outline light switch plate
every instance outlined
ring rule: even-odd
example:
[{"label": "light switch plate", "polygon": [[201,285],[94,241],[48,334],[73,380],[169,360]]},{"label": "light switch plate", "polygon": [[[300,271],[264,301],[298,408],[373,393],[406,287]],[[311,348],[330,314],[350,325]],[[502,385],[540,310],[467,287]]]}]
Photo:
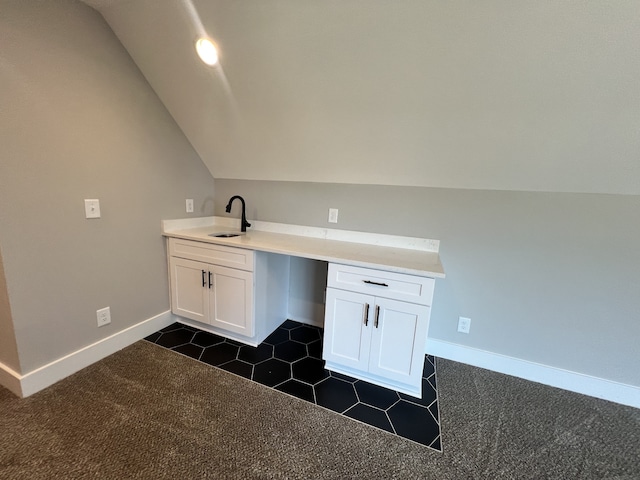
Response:
[{"label": "light switch plate", "polygon": [[95,218],[99,218],[101,217],[99,201],[98,199],[85,199],[85,214],[87,219]]}]

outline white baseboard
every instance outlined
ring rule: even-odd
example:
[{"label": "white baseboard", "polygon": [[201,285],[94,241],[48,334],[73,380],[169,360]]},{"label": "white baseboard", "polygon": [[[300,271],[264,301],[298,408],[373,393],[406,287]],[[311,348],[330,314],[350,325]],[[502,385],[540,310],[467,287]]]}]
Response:
[{"label": "white baseboard", "polygon": [[428,339],[426,347],[427,354],[510,375],[543,384],[634,407],[640,409],[640,387],[621,383],[541,364],[473,348],[440,340]]},{"label": "white baseboard", "polygon": [[23,375],[20,375],[0,363],[0,383],[19,396],[27,397],[88,366],[116,352],[173,323],[177,319],[169,310],[123,330],[45,365]]},{"label": "white baseboard", "polygon": [[22,390],[21,386],[20,381],[21,376],[11,368],[7,366],[0,362],[0,384],[18,396],[22,397]]}]

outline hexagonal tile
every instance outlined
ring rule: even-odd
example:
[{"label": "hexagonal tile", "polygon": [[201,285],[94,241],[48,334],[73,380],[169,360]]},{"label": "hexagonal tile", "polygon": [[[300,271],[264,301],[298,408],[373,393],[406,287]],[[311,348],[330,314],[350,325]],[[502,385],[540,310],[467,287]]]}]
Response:
[{"label": "hexagonal tile", "polygon": [[239,360],[232,360],[219,366],[219,368],[223,369],[227,371],[243,377],[249,379],[251,379],[253,371],[253,365],[244,362]]},{"label": "hexagonal tile", "polygon": [[162,334],[162,333],[158,331],[144,338],[144,340],[146,340],[152,343],[154,343],[159,339]]},{"label": "hexagonal tile", "polygon": [[427,378],[430,376],[435,373],[435,367],[433,363],[426,357],[424,362],[422,378]]},{"label": "hexagonal tile", "polygon": [[430,447],[435,449],[439,451],[442,451],[441,441],[441,437],[439,435],[430,446],[429,444]]},{"label": "hexagonal tile", "polygon": [[208,332],[200,331],[196,333],[191,342],[196,345],[203,347],[207,347],[221,343],[225,341],[224,337],[219,336]]},{"label": "hexagonal tile", "polygon": [[314,386],[317,404],[324,407],[332,410],[341,413],[358,403],[357,397],[354,389],[353,384],[331,377]]},{"label": "hexagonal tile", "polygon": [[277,345],[284,342],[289,341],[289,330],[285,329],[279,327],[267,337],[263,342],[272,345]]},{"label": "hexagonal tile", "polygon": [[361,403],[359,403],[345,412],[344,415],[358,420],[369,425],[394,433],[393,428],[387,416],[384,411],[372,407]]},{"label": "hexagonal tile", "polygon": [[287,320],[281,324],[279,328],[283,328],[289,330],[296,328],[298,328],[301,324],[298,322],[291,320]]},{"label": "hexagonal tile", "polygon": [[354,383],[359,380],[352,377],[339,373],[331,371],[330,372],[331,377],[333,377],[350,383]]},{"label": "hexagonal tile", "polygon": [[274,348],[274,357],[288,362],[293,362],[307,356],[307,350],[305,345],[299,343],[293,342],[287,342],[276,345]]},{"label": "hexagonal tile", "polygon": [[199,329],[190,325],[184,324],[180,324],[182,328],[189,330],[190,330],[195,333],[196,332],[200,331]]},{"label": "hexagonal tile", "polygon": [[422,397],[420,398],[415,397],[403,393],[399,393],[400,398],[409,402],[413,403],[427,407],[436,400],[437,396],[436,391],[427,379],[422,379]]},{"label": "hexagonal tile", "polygon": [[401,400],[388,410],[387,413],[396,432],[399,435],[425,445],[430,445],[439,434],[439,426],[427,408]]},{"label": "hexagonal tile", "polygon": [[438,406],[437,402],[433,402],[428,408],[430,412],[438,423],[439,423],[439,415]]},{"label": "hexagonal tile", "polygon": [[292,364],[293,378],[309,384],[314,385],[329,376],[329,372],[324,369],[324,362],[319,359],[310,357],[306,357]]},{"label": "hexagonal tile", "polygon": [[295,380],[289,380],[275,387],[275,389],[289,394],[301,399],[305,400],[309,402],[315,403],[315,400],[313,391],[313,387],[297,381]]},{"label": "hexagonal tile", "polygon": [[435,374],[434,374],[427,379],[432,387],[437,391],[437,379]]},{"label": "hexagonal tile", "polygon": [[319,329],[314,327],[306,326],[301,326],[291,330],[290,333],[290,338],[295,341],[307,344],[320,339],[321,337]]},{"label": "hexagonal tile", "polygon": [[218,366],[237,358],[239,347],[231,345],[227,343],[222,343],[209,347],[207,347],[201,355],[200,360],[211,365]]},{"label": "hexagonal tile", "polygon": [[203,347],[200,347],[191,343],[186,344],[175,347],[171,349],[185,355],[198,360],[203,351]]},{"label": "hexagonal tile", "polygon": [[274,347],[268,344],[262,343],[258,347],[254,347],[247,345],[241,347],[238,355],[238,359],[252,364],[256,364],[273,357],[273,353]]},{"label": "hexagonal tile", "polygon": [[179,322],[174,322],[174,323],[166,327],[165,327],[158,331],[162,333],[168,332],[182,328],[182,324],[178,323]]},{"label": "hexagonal tile", "polygon": [[180,328],[169,332],[163,333],[160,337],[156,342],[156,344],[169,348],[175,347],[184,344],[189,343],[194,335],[192,331]]},{"label": "hexagonal tile", "polygon": [[362,381],[358,381],[354,385],[359,398],[360,402],[383,410],[387,409],[400,400],[400,398],[397,392],[393,390]]},{"label": "hexagonal tile", "polygon": [[254,366],[253,380],[265,385],[273,387],[291,378],[291,367],[289,363],[273,358],[272,358]]},{"label": "hexagonal tile", "polygon": [[190,326],[175,323],[145,338],[145,340],[156,343],[227,371],[337,412],[373,426],[412,440],[441,451],[439,417],[436,388],[435,357],[426,355],[423,367],[423,398],[420,399],[376,386],[349,376],[326,370],[322,358],[322,329],[287,320],[270,335],[262,344],[255,348]]},{"label": "hexagonal tile", "polygon": [[320,359],[322,358],[322,351],[323,347],[322,340],[318,340],[307,344],[307,351],[309,356]]}]

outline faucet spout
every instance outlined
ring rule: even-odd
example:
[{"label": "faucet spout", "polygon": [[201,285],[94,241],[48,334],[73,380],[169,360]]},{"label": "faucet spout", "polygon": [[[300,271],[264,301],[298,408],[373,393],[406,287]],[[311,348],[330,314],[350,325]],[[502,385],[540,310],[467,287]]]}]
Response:
[{"label": "faucet spout", "polygon": [[252,226],[246,219],[246,206],[245,201],[240,195],[236,195],[231,197],[225,209],[227,213],[230,213],[232,204],[235,199],[240,199],[242,207],[241,220],[241,232],[246,232],[246,228]]}]

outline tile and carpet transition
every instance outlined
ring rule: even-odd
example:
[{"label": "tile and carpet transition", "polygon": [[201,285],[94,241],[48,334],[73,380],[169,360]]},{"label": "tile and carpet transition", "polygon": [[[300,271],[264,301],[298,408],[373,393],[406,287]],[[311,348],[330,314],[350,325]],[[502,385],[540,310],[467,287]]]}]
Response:
[{"label": "tile and carpet transition", "polygon": [[434,357],[425,356],[422,385],[423,394],[421,399],[374,385],[370,383],[326,370],[322,358],[322,329],[293,321],[287,320],[256,348],[178,323],[173,324],[149,336],[146,340],[208,364],[328,409],[366,424],[437,450],[442,451],[441,443]]},{"label": "tile and carpet transition", "polygon": [[342,415],[176,353],[146,341],[140,341],[23,400],[0,386],[0,478],[9,480],[92,479],[280,479],[284,480],[403,479],[459,480],[464,479],[605,479],[634,480],[640,477],[640,410],[442,359],[437,359],[438,399],[444,447],[441,452],[353,420]]}]

